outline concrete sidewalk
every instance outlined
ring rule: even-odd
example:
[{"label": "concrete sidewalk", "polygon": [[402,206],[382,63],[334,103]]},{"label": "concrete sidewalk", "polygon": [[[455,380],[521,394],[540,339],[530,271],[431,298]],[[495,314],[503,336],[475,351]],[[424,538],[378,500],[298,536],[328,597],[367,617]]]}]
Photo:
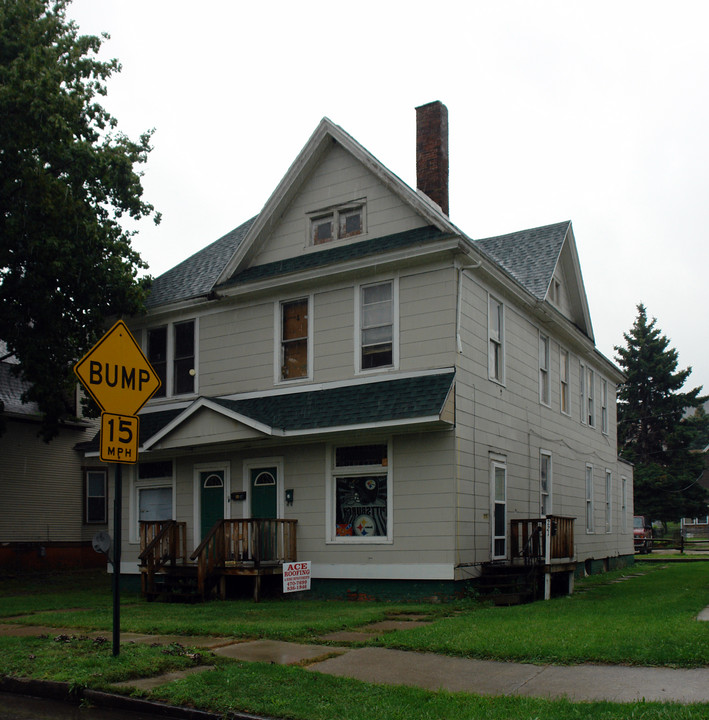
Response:
[{"label": "concrete sidewalk", "polygon": [[[185,646],[208,649],[218,655],[240,660],[302,666],[310,671],[382,684],[415,686],[435,691],[440,689],[484,695],[565,698],[574,701],[596,701],[631,702],[640,700],[685,703],[709,703],[709,668],[680,669],[590,665],[570,666],[535,665],[458,658],[430,653],[411,652],[375,647],[347,647],[345,637],[340,638],[341,645],[291,643],[271,640],[239,641],[227,638],[140,635],[122,634],[122,642],[178,642]],[[0,635],[94,635],[98,634],[58,628],[37,627],[2,624]],[[125,682],[119,686],[146,690],[179,679],[189,673],[212,670],[210,666],[204,665],[185,672]],[[367,639],[366,629],[346,639],[350,641]]]}]

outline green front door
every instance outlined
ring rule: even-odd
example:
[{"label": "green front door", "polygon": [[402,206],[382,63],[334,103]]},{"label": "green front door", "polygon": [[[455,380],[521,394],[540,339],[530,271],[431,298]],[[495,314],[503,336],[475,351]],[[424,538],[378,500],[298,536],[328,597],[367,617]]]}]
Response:
[{"label": "green front door", "polygon": [[266,467],[264,468],[251,468],[251,518],[277,518],[277,467]]},{"label": "green front door", "polygon": [[200,471],[201,500],[201,540],[205,537],[216,523],[224,518],[224,470],[215,470],[213,471]]},{"label": "green front door", "polygon": [[250,481],[251,487],[251,517],[265,521],[257,525],[258,538],[257,542],[258,560],[262,562],[273,561],[277,556],[277,549],[278,545],[276,524],[267,521],[277,517],[277,467],[266,467],[262,468],[252,468]]}]

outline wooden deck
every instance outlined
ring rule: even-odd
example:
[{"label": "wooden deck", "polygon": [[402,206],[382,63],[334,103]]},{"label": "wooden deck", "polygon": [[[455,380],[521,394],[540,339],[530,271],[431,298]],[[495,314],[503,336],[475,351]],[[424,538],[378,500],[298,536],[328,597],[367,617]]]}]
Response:
[{"label": "wooden deck", "polygon": [[172,520],[160,522],[140,522],[141,551],[139,555],[142,593],[151,600],[169,594],[175,597],[182,595],[196,599],[205,600],[216,591],[221,598],[226,596],[226,576],[249,576],[254,578],[254,599],[259,600],[262,575],[282,574],[282,564],[297,560],[296,531],[297,520],[277,519],[251,519],[229,520],[224,519],[215,525],[193,553],[187,556],[186,545],[186,523]]},{"label": "wooden deck", "polygon": [[568,577],[568,591],[570,595],[573,590],[573,573],[576,567],[574,537],[574,518],[551,515],[543,518],[519,519],[511,519],[510,536],[510,557],[512,565],[536,565],[544,575],[544,596],[547,600],[551,595],[551,575],[565,572]]}]

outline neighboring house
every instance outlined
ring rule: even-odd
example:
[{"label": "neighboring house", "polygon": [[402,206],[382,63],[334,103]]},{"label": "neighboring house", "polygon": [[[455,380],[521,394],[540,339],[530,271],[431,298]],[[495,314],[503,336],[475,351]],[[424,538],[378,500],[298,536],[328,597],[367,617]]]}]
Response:
[{"label": "neighboring house", "polygon": [[[575,519],[568,566],[593,571],[632,560],[633,469],[617,459],[615,395],[623,374],[596,349],[571,222],[567,221],[485,240],[472,240],[448,218],[447,111],[439,102],[417,108],[418,191],[410,188],[337,125],[324,118],[259,214],[154,280],[147,316],[134,320],[132,330],[164,384],[140,414],[140,465],[123,469],[123,574],[139,572],[140,522],[174,519],[184,524],[188,555],[220,519],[272,517],[297,521],[297,557],[311,562],[315,587],[359,596],[390,592],[392,581],[412,581],[425,593],[447,592],[478,576],[483,565],[511,561],[526,530],[516,523],[548,516]],[[96,442],[86,450],[94,459]]]},{"label": "neighboring house", "polygon": [[0,399],[5,404],[2,414],[6,427],[0,439],[0,572],[72,568],[105,567],[105,556],[98,555],[92,548],[91,539],[96,532],[107,529],[107,470],[97,461],[84,462],[83,454],[74,449],[76,444],[87,440],[95,430],[96,423],[82,422],[63,425],[57,437],[47,444],[38,436],[41,416],[35,403],[22,403],[21,397],[27,386],[11,371],[17,363],[12,356],[6,357],[4,342],[0,344]]}]

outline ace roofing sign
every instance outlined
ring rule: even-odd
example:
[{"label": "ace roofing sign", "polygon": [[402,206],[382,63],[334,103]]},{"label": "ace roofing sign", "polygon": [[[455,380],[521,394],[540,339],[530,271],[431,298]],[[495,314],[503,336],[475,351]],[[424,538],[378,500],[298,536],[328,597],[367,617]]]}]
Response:
[{"label": "ace roofing sign", "polygon": [[119,320],[75,366],[74,371],[84,387],[102,410],[100,457],[104,462],[137,463],[139,426],[138,412],[161,385],[160,380],[123,321]]}]

